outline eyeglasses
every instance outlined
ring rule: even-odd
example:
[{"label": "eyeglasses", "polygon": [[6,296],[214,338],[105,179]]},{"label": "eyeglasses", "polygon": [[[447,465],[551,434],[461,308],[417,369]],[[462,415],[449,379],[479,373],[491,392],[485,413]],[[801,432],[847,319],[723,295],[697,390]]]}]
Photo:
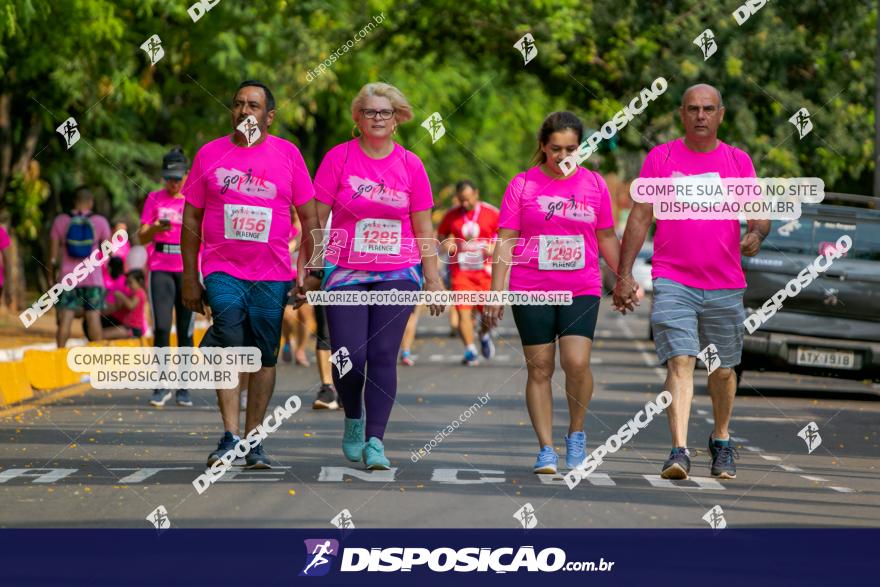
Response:
[{"label": "eyeglasses", "polygon": [[392,118],[396,110],[390,109],[377,110],[373,109],[361,109],[361,113],[368,119],[373,119],[378,118],[382,120],[388,120]]}]

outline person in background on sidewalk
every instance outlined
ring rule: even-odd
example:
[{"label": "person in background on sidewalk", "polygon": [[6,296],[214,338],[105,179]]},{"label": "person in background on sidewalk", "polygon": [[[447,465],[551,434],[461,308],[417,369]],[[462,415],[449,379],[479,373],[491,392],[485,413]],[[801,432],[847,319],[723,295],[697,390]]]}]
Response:
[{"label": "person in background on sidewalk", "polygon": [[[183,302],[189,309],[203,314],[205,304],[211,306],[213,321],[201,342],[200,347],[257,347],[261,357],[261,369],[249,374],[244,436],[240,435],[239,386],[216,390],[224,434],[206,461],[209,467],[234,448],[239,440],[262,424],[274,391],[283,312],[294,289],[288,244],[293,212],[299,216],[304,228],[303,253],[308,259],[312,252],[311,231],[318,228],[313,200],[314,192],[309,172],[297,146],[268,132],[276,113],[274,96],[266,85],[253,79],[241,82],[232,99],[230,120],[232,133],[208,142],[198,151],[183,190],[186,196],[181,245],[183,257]],[[250,445],[245,466],[258,469],[272,468],[262,442]],[[204,275],[204,286],[200,283],[198,272],[199,250],[202,242],[201,271]]]},{"label": "person in background on sidewalk", "polygon": [[[177,347],[193,347],[194,313],[184,305],[182,297],[183,261],[181,250],[181,236],[185,196],[181,189],[187,175],[188,161],[180,147],[175,147],[162,158],[162,174],[165,184],[164,189],[149,193],[143,207],[138,235],[140,243],[148,246],[148,285],[153,322],[154,346],[160,348],[169,347],[172,321],[176,323]],[[171,398],[172,390],[155,389],[149,403],[160,408]],[[176,394],[176,404],[183,406],[193,406],[188,389],[177,389]]]},{"label": "person in background on sidewalk", "polygon": [[[71,214],[62,213],[54,219],[50,232],[49,283],[54,284],[72,272],[76,266],[100,247],[101,243],[111,238],[111,230],[106,218],[92,212],[94,198],[89,188],[81,187],[76,190]],[[77,311],[83,311],[89,332],[95,340],[101,340],[101,312],[104,307],[105,295],[102,271],[97,269],[86,275],[71,291],[61,291],[57,305],[59,319],[56,340],[58,348],[64,348],[70,336],[71,327]]]},{"label": "person in background on sidewalk", "polygon": [[[674,397],[667,411],[673,449],[661,470],[661,477],[669,479],[687,479],[691,464],[687,441],[688,424],[693,396],[693,378],[697,355],[710,344],[714,344],[720,356],[720,366],[708,375],[708,387],[713,406],[714,429],[709,438],[710,470],[712,477],[731,479],[736,478],[735,451],[730,442],[729,428],[736,391],[736,378],[733,368],[740,362],[743,343],[745,314],[743,296],[746,284],[740,256],[756,256],[771,227],[769,220],[749,220],[746,234],[741,237],[739,220],[657,219],[652,262],[653,300],[651,320],[658,359],[667,369],[665,387]],[[701,177],[707,182],[719,182],[721,178],[756,177],[749,154],[718,139],[718,130],[725,113],[721,93],[713,86],[698,83],[683,93],[679,114],[686,136],[652,148],[645,159],[640,178]],[[638,305],[631,268],[653,219],[652,203],[635,203],[626,225],[614,298],[615,305],[625,313]]]},{"label": "person in background on sidewalk", "polygon": [[[479,190],[471,180],[460,180],[455,188],[459,205],[446,212],[437,230],[437,237],[441,247],[448,257],[452,291],[489,291],[491,284],[491,257],[498,229],[499,213],[497,208],[480,200]],[[474,340],[474,306],[459,303],[456,307],[459,314],[459,331],[465,350],[462,365],[475,366],[480,362]],[[488,321],[482,311],[482,306],[476,306],[476,312],[480,314],[480,343],[482,356],[487,359],[493,359],[495,352]]]},{"label": "person in background on sidewalk", "polygon": [[115,300],[115,308],[120,323],[103,329],[103,339],[141,338],[146,330],[146,284],[143,270],[130,270],[126,275],[126,288],[129,293],[122,289],[118,289],[114,292]]},{"label": "person in background on sidewalk", "polygon": [[[565,389],[569,411],[568,433],[565,437],[567,468],[574,469],[586,458],[585,414],[594,392],[590,359],[601,294],[600,253],[612,271],[618,266],[619,242],[614,232],[610,193],[601,174],[579,167],[566,178],[559,163],[576,150],[583,140],[583,122],[571,112],[563,111],[549,114],[539,129],[535,166],[512,178],[502,200],[498,238],[493,259],[492,290],[503,291],[510,271],[509,290],[522,292],[549,291],[570,291],[572,304],[513,305],[512,312],[522,343],[528,371],[526,390],[527,407],[539,444],[539,452],[533,469],[535,473],[557,473],[558,457],[552,444],[552,379],[558,342],[561,366],[565,374]],[[503,315],[503,305],[492,305],[485,310],[493,326]]]}]

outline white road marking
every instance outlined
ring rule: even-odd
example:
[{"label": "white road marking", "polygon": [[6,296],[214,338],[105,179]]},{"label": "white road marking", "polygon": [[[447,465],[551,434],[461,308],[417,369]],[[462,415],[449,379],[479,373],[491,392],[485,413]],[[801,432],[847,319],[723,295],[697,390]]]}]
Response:
[{"label": "white road marking", "polygon": [[135,471],[131,474],[116,481],[121,484],[125,484],[140,483],[162,471],[183,470],[190,470],[190,467],[147,468],[135,468],[128,467],[124,468],[110,468],[109,471]]},{"label": "white road marking", "polygon": [[771,455],[760,454],[759,456],[764,459],[770,461],[780,461],[783,460],[779,457]]},{"label": "white road marking", "polygon": [[819,482],[827,482],[828,480],[824,478],[816,476],[808,475],[801,475],[802,478],[812,481]]},{"label": "white road marking", "polygon": [[33,483],[52,483],[69,476],[78,471],[78,469],[64,468],[32,468],[28,469],[6,469],[0,473],[0,483],[5,483],[13,478],[29,477],[33,478]]},{"label": "white road marking", "polygon": [[[685,481],[674,482],[671,480],[662,478],[658,475],[642,475],[652,486],[660,488],[682,488],[718,490],[725,490],[725,487],[715,479],[691,476]],[[696,487],[690,485],[686,485],[687,481],[695,483]]]},{"label": "white road marking", "polygon": [[835,491],[843,493],[855,493],[855,490],[852,489],[847,487],[839,486],[829,486],[829,488]]},{"label": "white road marking", "polygon": [[[226,472],[217,482],[227,483],[228,482],[264,482],[281,481],[280,477],[271,478],[266,476],[273,475],[285,475],[285,470],[291,467],[278,467],[274,466],[269,470],[261,469],[263,470],[239,469],[235,468],[227,470]],[[248,476],[245,478],[238,478],[244,475]]]},{"label": "white road marking", "polygon": [[800,468],[796,466],[782,464],[778,464],[779,467],[788,472],[792,472],[797,473],[803,472],[804,471]]},{"label": "white road marking", "polygon": [[342,482],[344,476],[354,477],[361,480],[370,482],[383,483],[394,482],[397,468],[393,467],[387,470],[370,471],[348,467],[322,467],[317,480],[320,482]]},{"label": "white road marking", "polygon": [[[615,486],[616,484],[606,473],[593,473],[584,478],[593,485],[598,486]],[[562,476],[558,474],[538,474],[537,476],[542,484],[551,485],[566,485],[566,484]]]},{"label": "white road marking", "polygon": [[754,452],[764,452],[762,451],[764,450],[759,447],[747,445],[742,448],[744,448],[749,451]]},{"label": "white road marking", "polygon": [[[495,470],[469,469],[434,469],[431,481],[447,484],[469,485],[474,484],[497,483],[504,483],[505,477],[485,477],[482,475],[503,475],[505,471]],[[462,479],[458,478],[459,472],[477,473],[480,476],[476,479]]]}]

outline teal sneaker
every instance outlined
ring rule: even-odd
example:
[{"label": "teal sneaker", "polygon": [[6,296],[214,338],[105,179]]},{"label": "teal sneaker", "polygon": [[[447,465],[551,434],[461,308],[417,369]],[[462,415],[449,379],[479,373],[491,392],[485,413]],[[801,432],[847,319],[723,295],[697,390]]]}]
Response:
[{"label": "teal sneaker", "polygon": [[345,418],[345,425],[342,446],[343,452],[348,460],[354,462],[358,462],[361,460],[364,447],[364,422],[363,418],[357,420],[353,419]]},{"label": "teal sneaker", "polygon": [[537,474],[556,474],[557,472],[558,457],[552,446],[544,446],[539,453],[533,469],[533,472]]},{"label": "teal sneaker", "polygon": [[390,461],[385,457],[384,450],[384,446],[381,440],[376,437],[371,437],[364,446],[363,453],[363,460],[367,469],[374,470],[386,470],[390,469]]},{"label": "teal sneaker", "polygon": [[584,431],[578,431],[569,436],[565,436],[566,450],[566,466],[570,469],[575,469],[585,460],[586,456],[585,452],[586,438]]}]

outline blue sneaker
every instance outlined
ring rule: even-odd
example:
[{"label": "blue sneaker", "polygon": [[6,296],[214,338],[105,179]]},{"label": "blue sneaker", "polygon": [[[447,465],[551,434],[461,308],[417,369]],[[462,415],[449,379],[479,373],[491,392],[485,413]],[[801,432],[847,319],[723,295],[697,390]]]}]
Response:
[{"label": "blue sneaker", "polygon": [[558,457],[552,446],[544,446],[539,453],[533,469],[533,472],[537,474],[556,474],[557,472]]},{"label": "blue sneaker", "polygon": [[384,446],[382,441],[376,437],[372,437],[364,444],[363,455],[363,460],[367,469],[374,470],[386,470],[390,469],[390,462],[386,457],[384,453]]},{"label": "blue sneaker", "polygon": [[176,401],[177,405],[189,407],[193,405],[188,389],[181,389],[176,391]]},{"label": "blue sneaker", "polygon": [[358,462],[362,460],[364,445],[364,422],[363,418],[357,420],[353,419],[345,418],[345,425],[342,446],[343,452],[347,459],[353,462]]},{"label": "blue sneaker", "polygon": [[665,461],[661,473],[661,477],[667,479],[673,479],[684,480],[688,478],[691,462],[690,464],[689,452],[687,448],[681,447],[672,448],[669,458]]},{"label": "blue sneaker", "polygon": [[266,455],[262,443],[261,443],[256,446],[251,448],[245,459],[246,461],[246,468],[251,469],[270,469],[272,468],[268,457]]},{"label": "blue sneaker", "polygon": [[565,436],[566,450],[566,466],[570,469],[575,469],[585,460],[586,456],[585,452],[586,436],[583,431],[573,433],[571,436]]},{"label": "blue sneaker", "polygon": [[462,360],[462,364],[468,366],[475,366],[479,364],[479,360],[477,354],[470,350],[466,350],[464,356]]},{"label": "blue sneaker", "polygon": [[216,450],[210,453],[207,462],[207,466],[209,467],[219,460],[226,453],[233,450],[238,441],[231,432],[226,431],[217,446]]},{"label": "blue sneaker", "polygon": [[481,353],[487,360],[491,360],[495,355],[496,349],[491,337],[487,332],[481,339]]},{"label": "blue sneaker", "polygon": [[713,440],[710,434],[709,445],[709,449],[711,456],[711,465],[710,470],[713,477],[724,479],[736,479],[736,473],[735,458],[739,458],[739,455],[735,448],[730,444],[730,440],[726,441]]},{"label": "blue sneaker", "polygon": [[158,407],[162,407],[167,401],[171,399],[172,395],[172,390],[154,390],[150,402],[151,405]]}]

